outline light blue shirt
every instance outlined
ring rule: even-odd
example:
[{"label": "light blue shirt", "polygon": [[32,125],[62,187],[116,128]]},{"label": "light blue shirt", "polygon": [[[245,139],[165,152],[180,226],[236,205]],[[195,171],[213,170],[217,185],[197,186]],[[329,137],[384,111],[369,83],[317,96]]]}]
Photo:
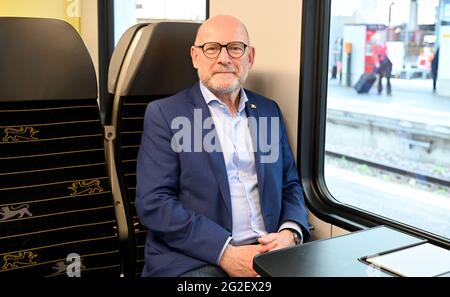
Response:
[{"label": "light blue shirt", "polygon": [[[248,98],[243,88],[240,92],[240,99],[236,114],[232,115],[226,105],[220,100],[200,82],[200,89],[210,111],[220,143],[223,153],[228,179],[230,190],[232,210],[232,237],[226,242],[218,259],[218,264],[226,247],[229,243],[236,246],[254,243],[260,237],[267,234],[263,219],[258,188],[258,183],[255,162],[254,150],[246,113],[245,108]],[[288,228],[295,229],[301,235],[301,229],[298,224],[291,222],[285,222],[279,230]]]}]

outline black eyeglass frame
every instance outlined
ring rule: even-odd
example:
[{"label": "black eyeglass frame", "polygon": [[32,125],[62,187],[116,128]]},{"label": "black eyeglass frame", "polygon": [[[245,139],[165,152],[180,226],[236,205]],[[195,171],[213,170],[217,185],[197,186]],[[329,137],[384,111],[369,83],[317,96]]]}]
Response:
[{"label": "black eyeglass frame", "polygon": [[[227,52],[228,55],[233,58],[240,58],[244,55],[246,50],[249,45],[248,45],[243,42],[237,41],[232,41],[234,42],[230,42],[224,45],[219,43],[220,42],[207,42],[200,46],[194,45],[194,47],[203,49],[202,50],[202,51],[206,58],[210,59],[214,59],[218,57],[222,51],[222,48],[225,48]],[[216,56],[212,57],[207,55],[205,52],[204,47],[208,44],[216,44],[220,46],[220,49]],[[234,44],[239,44],[243,45],[243,50],[242,55],[238,56],[232,56],[229,51],[228,46]]]}]

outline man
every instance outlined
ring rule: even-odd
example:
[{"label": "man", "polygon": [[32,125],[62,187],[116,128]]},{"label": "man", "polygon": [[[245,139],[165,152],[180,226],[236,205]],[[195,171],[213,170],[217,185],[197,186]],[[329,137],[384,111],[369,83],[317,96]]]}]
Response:
[{"label": "man", "polygon": [[377,90],[379,95],[381,95],[383,90],[382,81],[384,76],[386,77],[387,83],[387,95],[390,96],[392,95],[392,88],[390,79],[392,75],[392,69],[393,65],[388,57],[387,52],[387,47],[385,44],[377,43],[372,47],[375,69],[375,73],[378,74],[378,85]]},{"label": "man", "polygon": [[[251,46],[246,28],[239,20],[230,16],[217,16],[208,20],[200,27],[194,44],[191,49],[193,65],[198,71],[200,82],[191,88],[165,99],[152,102],[147,109],[144,122],[144,131],[137,161],[137,186],[136,207],[141,222],[149,230],[145,250],[145,266],[142,276],[257,276],[252,266],[253,257],[261,253],[298,244],[309,237],[307,225],[307,215],[299,179],[279,108],[276,103],[242,88],[254,61],[255,49]],[[263,137],[274,145],[271,151],[258,149]],[[183,139],[179,137],[186,127],[190,128]]]},{"label": "man", "polygon": [[431,65],[432,74],[433,84],[433,92],[436,92],[437,78],[438,74],[439,58],[439,48],[438,48],[432,60]]}]

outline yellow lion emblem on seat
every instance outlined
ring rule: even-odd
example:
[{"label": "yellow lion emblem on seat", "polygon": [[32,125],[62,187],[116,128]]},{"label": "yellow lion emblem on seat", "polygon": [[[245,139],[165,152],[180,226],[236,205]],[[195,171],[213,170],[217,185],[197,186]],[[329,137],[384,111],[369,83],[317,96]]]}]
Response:
[{"label": "yellow lion emblem on seat", "polygon": [[88,194],[99,193],[103,192],[104,190],[100,185],[100,180],[96,179],[91,179],[93,180],[81,180],[73,182],[71,186],[67,188],[71,190],[72,190],[71,196],[76,196],[84,194]]},{"label": "yellow lion emblem on seat", "polygon": [[16,142],[33,140],[37,140],[36,136],[34,135],[40,132],[36,129],[32,127],[7,127],[9,128],[4,128],[4,132],[5,136],[3,138],[3,142]]},{"label": "yellow lion emblem on seat", "polygon": [[24,252],[19,252],[16,254],[8,254],[3,256],[3,261],[2,270],[14,269],[16,268],[29,266],[37,264],[37,263],[32,260],[37,257],[37,255],[29,251],[22,251]]}]

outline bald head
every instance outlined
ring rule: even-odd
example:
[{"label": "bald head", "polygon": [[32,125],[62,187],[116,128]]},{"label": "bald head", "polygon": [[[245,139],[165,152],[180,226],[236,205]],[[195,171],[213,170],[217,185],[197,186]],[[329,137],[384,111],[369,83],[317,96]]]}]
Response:
[{"label": "bald head", "polygon": [[[255,52],[255,48],[251,46],[248,33],[242,22],[232,16],[224,15],[220,15],[209,19],[202,24],[198,30],[195,43],[191,48],[191,54],[193,65],[198,71],[199,77],[203,84],[221,100],[225,102],[229,101],[238,102],[237,98],[244,83],[254,62]],[[232,53],[230,56],[229,49]],[[244,47],[241,43],[245,43]],[[221,47],[217,47],[218,43]],[[225,46],[226,50],[222,50]]]},{"label": "bald head", "polygon": [[[229,15],[218,15],[207,20],[201,25],[197,33],[195,44],[198,45],[203,44],[207,42],[213,42],[226,43],[230,41],[240,41],[246,44],[250,44],[250,40],[248,32],[245,26],[241,21],[234,17]],[[218,38],[223,40],[217,40]]]}]

